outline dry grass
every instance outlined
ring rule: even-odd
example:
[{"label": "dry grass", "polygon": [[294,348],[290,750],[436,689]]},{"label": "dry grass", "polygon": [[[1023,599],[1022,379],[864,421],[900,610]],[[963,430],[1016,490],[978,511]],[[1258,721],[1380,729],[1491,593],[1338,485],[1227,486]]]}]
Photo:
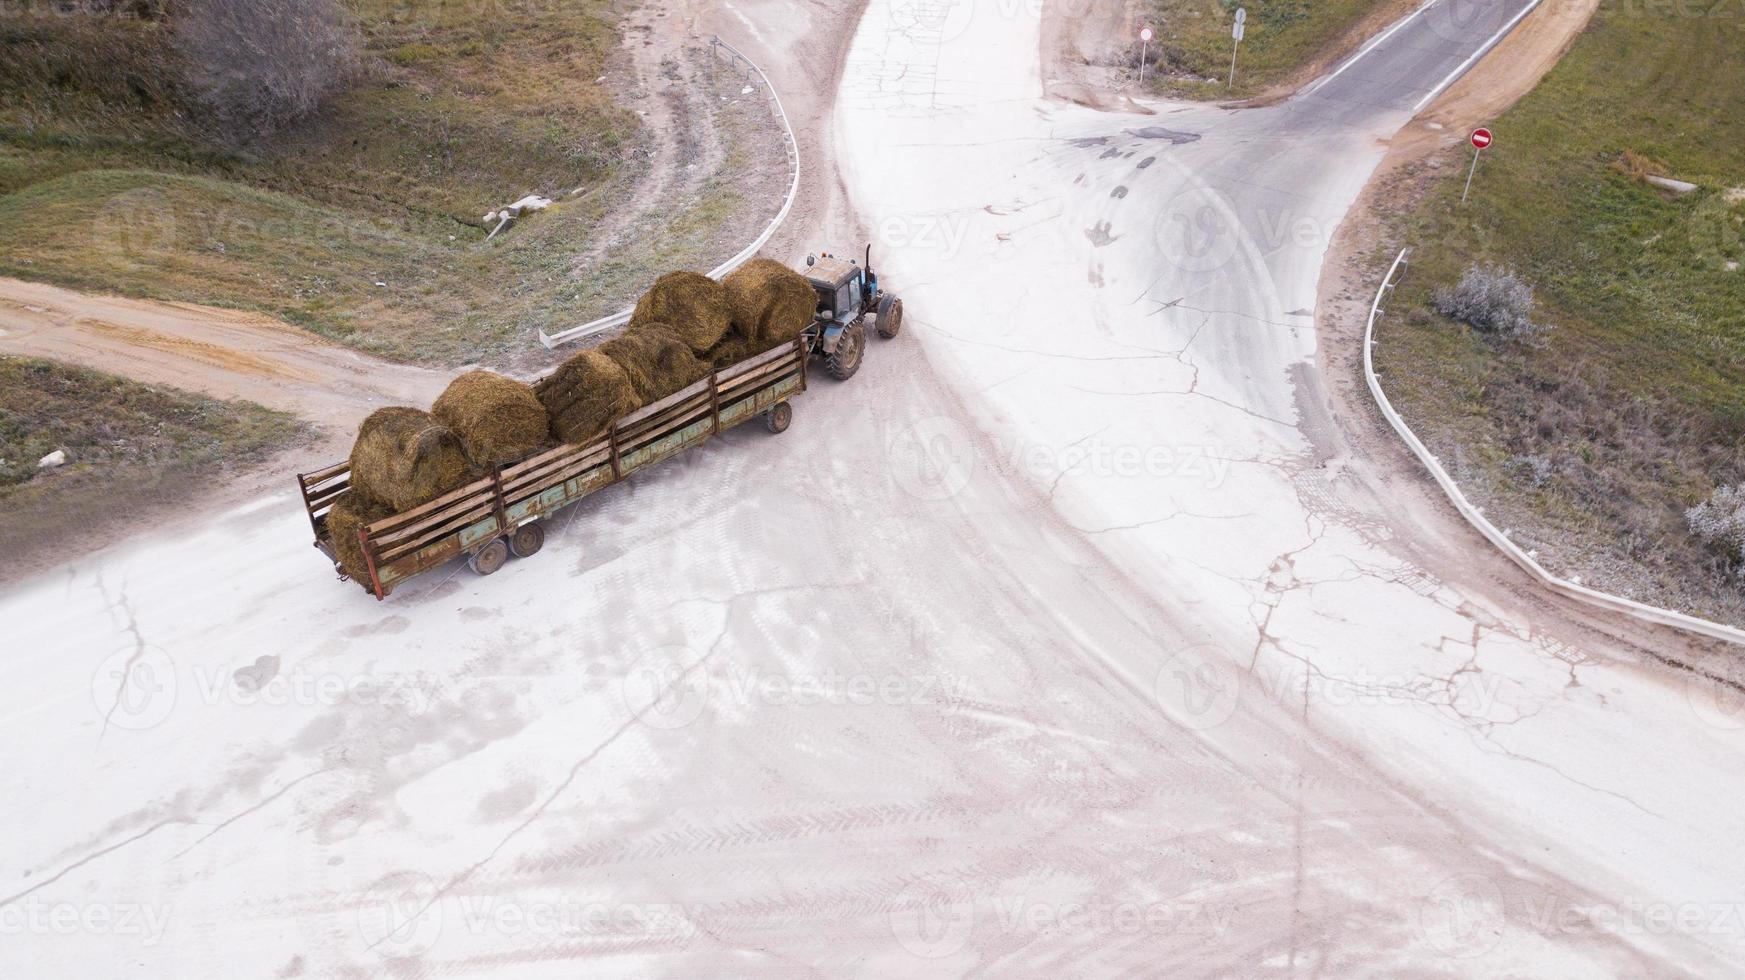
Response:
[{"label": "dry grass", "polygon": [[[76,550],[74,544],[113,527],[172,507],[237,468],[257,463],[308,435],[308,427],[291,416],[244,402],[224,402],[168,388],[147,386],[65,364],[0,355],[0,551],[29,569],[28,557],[41,556],[45,564]],[[57,448],[67,449],[71,463],[56,470],[38,471],[36,461]]]},{"label": "dry grass", "polygon": [[[1494,124],[1499,142],[1484,155],[1468,206],[1457,204],[1469,151],[1461,148],[1439,161],[1442,173],[1423,202],[1394,223],[1396,237],[1416,244],[1411,267],[1382,325],[1377,354],[1391,397],[1487,512],[1556,569],[1621,594],[1734,622],[1745,622],[1745,602],[1727,554],[1690,534],[1683,512],[1717,487],[1745,480],[1745,274],[1735,264],[1745,259],[1745,202],[1727,200],[1726,189],[1745,181],[1745,21],[1680,18],[1676,9],[1602,7],[1570,53],[1534,92]],[[1552,329],[1530,345],[1484,337],[1435,313],[1431,299],[1473,264],[1513,265],[1535,288],[1536,318]],[[1678,197],[1642,182],[1654,172],[1696,182],[1702,190]],[[1619,79],[1652,79],[1652,84],[1619,84]]]}]

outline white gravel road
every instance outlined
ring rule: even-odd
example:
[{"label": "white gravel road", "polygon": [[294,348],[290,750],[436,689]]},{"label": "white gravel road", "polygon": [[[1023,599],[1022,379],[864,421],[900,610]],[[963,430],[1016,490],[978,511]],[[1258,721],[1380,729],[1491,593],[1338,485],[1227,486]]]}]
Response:
[{"label": "white gravel road", "polygon": [[378,603],[326,576],[290,493],[218,517],[197,536],[153,541],[60,569],[0,599],[0,828],[0,974],[11,976],[414,976],[1723,975],[1745,967],[1745,855],[1738,842],[1745,722],[1718,693],[1659,665],[1640,638],[1564,617],[1507,577],[1443,578],[1452,541],[1425,533],[1343,435],[1315,367],[1314,290],[1325,243],[1395,127],[1520,7],[1466,2],[1476,20],[1429,8],[1308,97],[1246,113],[1163,105],[1154,116],[1101,114],[1041,99],[1034,4],[870,2],[849,52],[835,115],[836,159],[888,279],[905,295],[909,326],[845,386],[815,385],[780,438],[748,427],[578,506],[553,528],[544,552],[483,580],[455,565]]}]

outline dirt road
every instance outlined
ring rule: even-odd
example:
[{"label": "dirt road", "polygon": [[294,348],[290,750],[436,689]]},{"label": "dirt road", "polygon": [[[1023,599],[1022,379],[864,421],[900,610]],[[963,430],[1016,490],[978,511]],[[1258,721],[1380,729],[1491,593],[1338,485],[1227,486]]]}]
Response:
[{"label": "dirt road", "polygon": [[448,381],[449,373],[385,362],[324,340],[304,330],[260,314],[186,304],[84,294],[44,284],[0,278],[0,352],[52,358],[154,384],[170,385],[224,399],[243,399],[295,414],[337,435],[353,429],[364,415],[385,404],[429,404]]}]

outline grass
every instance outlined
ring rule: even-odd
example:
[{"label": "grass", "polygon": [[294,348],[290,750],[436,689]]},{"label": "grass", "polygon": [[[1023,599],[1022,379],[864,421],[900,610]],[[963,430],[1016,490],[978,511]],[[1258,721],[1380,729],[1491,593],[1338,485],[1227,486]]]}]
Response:
[{"label": "grass", "polygon": [[[1351,29],[1384,3],[1373,0],[1146,0],[1142,7],[1156,35],[1150,47],[1151,91],[1164,96],[1212,99],[1247,98],[1284,81],[1292,74],[1326,56]],[[1227,88],[1233,44],[1231,33],[1236,9],[1247,8],[1246,32],[1238,52],[1236,86]]]},{"label": "grass", "polygon": [[[1377,356],[1389,391],[1422,434],[1457,466],[1458,474],[1566,570],[1653,601],[1737,620],[1745,610],[1728,562],[1689,535],[1681,513],[1717,485],[1745,478],[1745,218],[1745,152],[1745,25],[1740,19],[1679,16],[1680,6],[1604,4],[1571,51],[1536,90],[1492,126],[1498,141],[1484,154],[1468,205],[1458,205],[1469,150],[1442,157],[1443,174],[1422,204],[1398,220],[1399,237],[1416,245],[1410,269],[1383,327]],[[1488,260],[1512,266],[1537,286],[1538,319],[1552,328],[1540,343],[1529,345],[1489,341],[1431,311],[1430,291],[1457,280],[1467,265]],[[1701,185],[1693,195],[1672,195],[1641,179],[1655,171]]]},{"label": "grass", "polygon": [[[146,508],[172,503],[225,469],[257,461],[305,436],[308,426],[289,415],[246,402],[225,402],[167,388],[147,386],[70,365],[11,356],[0,356],[0,515],[0,551],[16,556],[49,548]],[[56,469],[38,470],[37,461],[57,449],[65,449],[69,463]]]},{"label": "grass", "polygon": [[[623,305],[667,263],[690,266],[711,257],[710,238],[724,222],[744,216],[741,185],[723,179],[674,208],[660,238],[584,268],[574,257],[603,232],[644,171],[645,141],[635,114],[620,106],[608,80],[618,55],[618,7],[610,0],[497,0],[487,5],[436,0],[352,0],[372,67],[369,77],[309,122],[263,146],[234,146],[213,139],[187,110],[160,24],[117,17],[0,15],[0,274],[80,288],[261,310],[372,353],[398,359],[450,365],[492,360],[528,346],[537,327],[583,322]],[[485,211],[531,192],[558,200],[554,207],[486,244]]]}]

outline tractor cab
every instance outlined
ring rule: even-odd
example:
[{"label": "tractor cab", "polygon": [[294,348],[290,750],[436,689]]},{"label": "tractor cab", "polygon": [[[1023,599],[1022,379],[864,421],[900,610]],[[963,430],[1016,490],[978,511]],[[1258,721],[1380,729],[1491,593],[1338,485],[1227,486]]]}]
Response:
[{"label": "tractor cab", "polygon": [[865,297],[865,270],[853,261],[837,258],[826,253],[804,271],[817,296],[817,319],[822,322],[845,324],[857,318],[862,311]]}]

